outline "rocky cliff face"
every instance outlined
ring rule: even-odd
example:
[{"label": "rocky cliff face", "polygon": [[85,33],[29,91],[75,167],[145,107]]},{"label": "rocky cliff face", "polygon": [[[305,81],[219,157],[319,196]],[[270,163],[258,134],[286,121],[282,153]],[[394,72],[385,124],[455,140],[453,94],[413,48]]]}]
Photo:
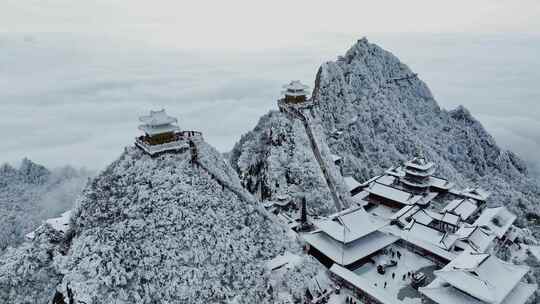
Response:
[{"label": "rocky cliff face", "polygon": [[[52,288],[57,289],[64,295],[67,304],[70,298],[79,303],[251,303],[255,302],[272,303],[282,296],[300,297],[303,290],[300,286],[315,274],[319,266],[308,257],[302,258],[301,249],[295,240],[289,236],[281,225],[275,222],[241,186],[235,173],[216,150],[202,142],[197,144],[198,161],[193,164],[190,152],[167,154],[152,158],[136,148],[129,148],[113,163],[86,187],[72,215],[70,229],[63,240],[52,250],[44,248],[45,252],[37,250],[29,252],[32,256],[44,255],[49,258],[29,272],[33,274],[41,271],[60,282]],[[5,302],[17,300],[14,295],[24,293],[29,284],[15,280],[13,273],[25,268],[26,260],[15,260],[20,266],[13,270],[7,266],[8,259],[3,257],[0,261],[0,289],[12,291],[0,294]],[[282,276],[296,279],[282,282],[271,288],[268,262],[284,252],[293,252],[299,257],[296,266]],[[42,296],[51,295],[50,286],[40,285]],[[44,297],[31,303],[49,303],[50,298]],[[1,273],[3,266],[8,273]]]},{"label": "rocky cliff face", "polygon": [[[527,220],[538,220],[538,203],[540,199],[540,189],[531,179],[523,162],[515,155],[498,147],[495,141],[475,118],[463,107],[448,111],[439,107],[428,87],[417,75],[390,53],[362,38],[337,61],[324,63],[317,73],[313,93],[313,123],[321,132],[321,141],[327,145],[332,153],[343,157],[342,173],[353,175],[359,180],[365,180],[412,157],[420,148],[430,160],[438,164],[437,175],[448,178],[464,186],[481,186],[494,193],[489,202],[494,205],[505,204],[520,215],[520,224],[525,226]],[[272,112],[263,117],[254,130],[244,135],[231,152],[231,162],[247,185],[260,184],[259,188],[275,193],[280,192],[274,185],[277,181],[281,187],[317,188],[301,181],[297,184],[282,178],[295,167],[312,167],[315,160],[297,138],[304,135],[290,134],[298,132],[292,127],[297,123],[280,113]],[[285,162],[275,162],[276,155],[301,153],[306,154],[305,160],[290,158]],[[314,170],[315,177],[309,171],[301,172],[308,180],[317,180],[321,172]],[[268,133],[271,129],[273,137],[278,124],[280,137],[287,140],[270,140]],[[318,208],[314,208],[324,213],[325,209]],[[321,201],[327,197],[320,196]]]}]

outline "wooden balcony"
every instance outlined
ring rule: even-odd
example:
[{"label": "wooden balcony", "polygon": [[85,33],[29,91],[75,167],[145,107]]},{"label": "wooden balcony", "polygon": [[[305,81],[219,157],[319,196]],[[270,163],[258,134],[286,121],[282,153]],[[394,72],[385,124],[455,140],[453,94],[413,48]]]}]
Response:
[{"label": "wooden balcony", "polygon": [[161,153],[168,152],[178,152],[183,151],[189,148],[189,140],[198,141],[203,139],[201,132],[195,131],[182,131],[174,134],[174,136],[162,142],[156,143],[156,141],[147,136],[140,136],[135,139],[135,145],[148,154],[154,156]]}]

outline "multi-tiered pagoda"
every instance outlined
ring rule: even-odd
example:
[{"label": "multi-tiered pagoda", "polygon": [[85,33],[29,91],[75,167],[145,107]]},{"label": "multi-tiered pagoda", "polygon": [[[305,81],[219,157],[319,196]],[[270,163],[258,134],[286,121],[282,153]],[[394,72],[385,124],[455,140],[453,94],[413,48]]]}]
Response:
[{"label": "multi-tiered pagoda", "polygon": [[308,92],[309,86],[302,84],[299,80],[295,80],[290,82],[289,84],[283,86],[282,94],[284,95],[284,102],[291,104],[299,104],[303,103],[307,101]]},{"label": "multi-tiered pagoda", "polygon": [[400,180],[405,186],[411,190],[421,191],[422,192],[427,190],[431,185],[430,179],[435,171],[435,165],[433,162],[429,162],[424,158],[422,154],[420,154],[410,161],[406,162],[404,166],[403,170],[405,174]]},{"label": "multi-tiered pagoda", "polygon": [[202,138],[202,133],[195,131],[180,131],[180,129],[177,125],[178,120],[174,117],[168,116],[164,109],[157,111],[150,111],[149,115],[142,116],[138,119],[143,124],[139,125],[139,129],[144,132],[144,135],[137,138],[135,144],[144,151],[152,156],[161,153],[169,151],[178,151],[186,149],[189,147],[188,141],[190,140]]}]

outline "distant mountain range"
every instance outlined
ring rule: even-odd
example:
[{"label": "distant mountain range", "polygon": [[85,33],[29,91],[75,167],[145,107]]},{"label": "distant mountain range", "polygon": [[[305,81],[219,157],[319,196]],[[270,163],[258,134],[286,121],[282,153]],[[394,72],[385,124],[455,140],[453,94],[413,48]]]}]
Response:
[{"label": "distant mountain range", "polygon": [[0,252],[10,245],[14,246],[24,241],[24,235],[36,228],[42,220],[59,214],[67,209],[71,208],[92,173],[85,170],[79,170],[69,167],[51,170],[24,158],[19,168],[6,164],[0,166],[0,220]]}]

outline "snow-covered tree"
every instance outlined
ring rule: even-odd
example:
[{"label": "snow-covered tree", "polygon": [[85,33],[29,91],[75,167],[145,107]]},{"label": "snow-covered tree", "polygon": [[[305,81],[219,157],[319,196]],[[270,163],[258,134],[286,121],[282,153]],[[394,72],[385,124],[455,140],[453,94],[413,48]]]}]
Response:
[{"label": "snow-covered tree", "polygon": [[66,167],[53,170],[48,169],[27,159],[23,159],[19,169],[6,164],[0,166],[0,253],[8,246],[16,246],[24,240],[24,235],[30,232],[39,226],[42,220],[55,216],[72,207],[77,197],[86,183],[91,173],[85,170],[76,170],[70,167]]}]

